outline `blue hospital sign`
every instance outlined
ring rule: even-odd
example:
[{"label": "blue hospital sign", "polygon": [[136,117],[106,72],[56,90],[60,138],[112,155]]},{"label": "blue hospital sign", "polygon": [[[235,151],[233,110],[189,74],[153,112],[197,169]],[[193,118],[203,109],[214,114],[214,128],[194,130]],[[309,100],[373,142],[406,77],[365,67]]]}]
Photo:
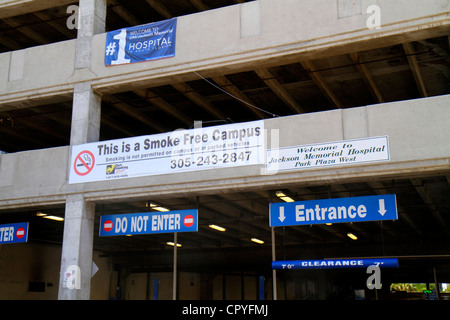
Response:
[{"label": "blue hospital sign", "polygon": [[335,223],[358,222],[388,220],[397,220],[397,211],[396,198],[394,194],[388,194],[382,195],[329,199],[304,201],[275,203],[270,203],[270,227]]},{"label": "blue hospital sign", "polygon": [[108,32],[106,36],[105,55],[105,66],[114,65],[127,64],[137,62],[153,60],[175,56],[175,46],[177,18],[171,19],[149,24],[132,27]]},{"label": "blue hospital sign", "polygon": [[18,223],[6,224],[0,225],[0,244],[17,243],[27,242],[28,238],[28,222],[24,222],[26,223]]},{"label": "blue hospital sign", "polygon": [[189,232],[193,232],[198,231],[198,212],[195,208],[188,210],[181,210],[153,213],[155,212],[150,212],[130,214],[108,215],[101,216],[99,231],[99,236],[111,236],[130,235],[162,233]]}]

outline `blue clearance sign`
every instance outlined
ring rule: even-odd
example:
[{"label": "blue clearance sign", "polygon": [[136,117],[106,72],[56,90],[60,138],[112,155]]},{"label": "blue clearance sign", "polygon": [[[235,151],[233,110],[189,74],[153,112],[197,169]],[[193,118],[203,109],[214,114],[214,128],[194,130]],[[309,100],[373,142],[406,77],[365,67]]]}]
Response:
[{"label": "blue clearance sign", "polygon": [[270,203],[270,227],[335,223],[356,222],[388,220],[395,220],[398,218],[397,211],[396,198],[394,194],[389,194],[385,195],[381,195],[356,197],[328,199],[292,202]]},{"label": "blue clearance sign", "polygon": [[387,268],[397,268],[399,267],[397,258],[381,258],[377,259],[337,259],[315,260],[300,260],[278,261],[272,261],[272,268],[278,270],[305,269],[325,269],[348,268],[366,268],[373,265],[380,267]]},{"label": "blue clearance sign", "polygon": [[107,33],[106,37],[105,54],[105,66],[134,63],[137,62],[146,61],[175,56],[175,46],[177,18],[167,20],[113,31]]},{"label": "blue clearance sign", "polygon": [[108,215],[101,216],[99,231],[99,236],[113,236],[164,233],[187,232],[193,232],[198,231],[198,210],[194,209],[183,210],[163,212],[153,213],[155,212],[150,212],[130,214]]},{"label": "blue clearance sign", "polygon": [[20,243],[27,242],[28,238],[28,222],[23,223],[18,223],[6,224],[0,225],[0,244],[16,243]]}]

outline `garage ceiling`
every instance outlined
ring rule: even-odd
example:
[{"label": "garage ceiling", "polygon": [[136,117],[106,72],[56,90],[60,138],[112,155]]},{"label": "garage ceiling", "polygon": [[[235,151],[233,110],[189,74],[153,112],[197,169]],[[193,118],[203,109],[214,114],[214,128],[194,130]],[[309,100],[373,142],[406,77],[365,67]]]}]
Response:
[{"label": "garage ceiling", "polygon": [[[94,248],[105,256],[113,258],[115,264],[137,271],[145,270],[170,271],[173,263],[172,247],[167,245],[167,241],[173,241],[173,234],[157,234],[126,237],[122,236],[98,237],[100,215],[146,212],[154,212],[145,203],[153,202],[172,210],[199,208],[199,232],[178,233],[178,241],[183,247],[179,249],[180,265],[186,270],[225,270],[229,271],[266,269],[271,266],[266,263],[271,260],[271,231],[269,225],[269,203],[283,201],[275,196],[275,191],[282,191],[296,201],[384,194],[396,194],[399,218],[393,221],[349,223],[342,224],[287,227],[276,227],[276,249],[278,259],[308,259],[334,257],[410,256],[446,257],[449,264],[450,222],[450,175],[428,177],[327,185],[297,186],[275,190],[247,190],[243,192],[204,195],[182,198],[164,198],[116,203],[97,203],[94,233]],[[6,223],[30,221],[29,242],[60,246],[62,241],[64,223],[38,217],[38,212],[64,217],[64,207],[46,207],[14,212],[5,212],[0,215],[0,224]],[[224,233],[209,228],[210,223],[227,228]],[[353,241],[346,235],[350,232],[357,236],[359,240]],[[265,241],[262,245],[252,242],[251,237]]]},{"label": "garage ceiling", "polygon": [[[405,100],[450,93],[450,52],[448,35],[413,42],[406,42],[375,49],[330,57],[325,59],[284,64],[281,60],[279,65],[248,70],[231,74],[219,74],[205,78],[197,72],[196,80],[111,94],[103,96],[101,132],[101,140],[105,140],[150,134],[192,127],[196,119],[208,124],[240,122],[302,113],[363,106],[385,102]],[[0,151],[13,152],[69,145],[72,101],[11,110],[0,109]],[[75,38],[77,31],[67,29],[66,21],[69,16],[66,12],[66,6],[0,19],[0,53]],[[132,25],[136,25],[239,3],[244,0],[172,0],[168,1],[152,0],[108,0],[107,31]]]}]

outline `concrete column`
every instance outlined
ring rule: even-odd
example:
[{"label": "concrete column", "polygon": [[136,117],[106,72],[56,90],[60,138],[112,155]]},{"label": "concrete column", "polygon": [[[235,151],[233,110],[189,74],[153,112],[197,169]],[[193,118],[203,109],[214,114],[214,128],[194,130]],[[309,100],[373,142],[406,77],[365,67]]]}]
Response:
[{"label": "concrete column", "polygon": [[[95,204],[86,202],[82,195],[69,195],[66,200],[66,205],[59,288],[58,299],[63,300],[85,300],[90,299],[90,285],[92,262],[94,219],[95,215]],[[97,141],[99,140],[101,113],[101,97],[93,91],[90,82],[76,83],[74,87],[70,144],[74,145]],[[79,0],[79,25],[76,46],[75,70],[80,69],[90,68],[91,64],[92,39],[94,34],[105,32],[105,23],[107,0]]]},{"label": "concrete column", "polygon": [[[92,264],[93,236],[95,209],[95,204],[86,202],[82,195],[69,195],[66,200],[66,205],[59,288],[58,299],[63,300],[90,300],[90,285]],[[90,82],[75,83],[74,89],[72,115],[71,134],[70,144],[74,145],[97,141],[99,140],[101,113],[101,97],[93,91]],[[105,24],[107,0],[79,0],[79,19],[74,70],[91,68],[92,39],[94,34],[105,32]]]},{"label": "concrete column", "polygon": [[74,90],[72,113],[71,134],[70,145],[76,145],[91,142],[99,141],[101,114],[101,97],[93,91],[89,82],[75,84]]},{"label": "concrete column", "polygon": [[107,0],[79,0],[79,18],[76,48],[75,69],[89,68],[91,65],[92,39],[93,35],[105,32],[105,25],[107,6]]},{"label": "concrete column", "polygon": [[95,213],[95,204],[86,202],[82,195],[69,195],[66,201],[66,205],[62,251],[59,288],[58,297],[59,300],[86,300],[90,299],[90,286],[92,262],[94,221]]},{"label": "concrete column", "polygon": [[[84,143],[98,141],[100,129],[101,107],[101,97],[93,91],[89,82],[75,84],[74,90],[71,135],[71,145],[83,144]],[[76,43],[75,70],[80,69],[90,68],[91,64],[92,40],[94,35],[105,31],[105,24],[107,5],[107,0],[79,0],[79,18],[77,39]]]}]

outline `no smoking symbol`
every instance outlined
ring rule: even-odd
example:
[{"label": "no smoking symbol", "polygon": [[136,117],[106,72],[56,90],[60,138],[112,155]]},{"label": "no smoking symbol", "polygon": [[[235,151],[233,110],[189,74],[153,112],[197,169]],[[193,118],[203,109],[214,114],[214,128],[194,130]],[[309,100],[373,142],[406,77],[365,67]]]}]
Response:
[{"label": "no smoking symbol", "polygon": [[95,159],[93,154],[89,151],[85,150],[85,151],[80,152],[75,159],[74,166],[74,170],[76,174],[82,176],[86,175],[91,172],[93,168],[95,163]]}]

